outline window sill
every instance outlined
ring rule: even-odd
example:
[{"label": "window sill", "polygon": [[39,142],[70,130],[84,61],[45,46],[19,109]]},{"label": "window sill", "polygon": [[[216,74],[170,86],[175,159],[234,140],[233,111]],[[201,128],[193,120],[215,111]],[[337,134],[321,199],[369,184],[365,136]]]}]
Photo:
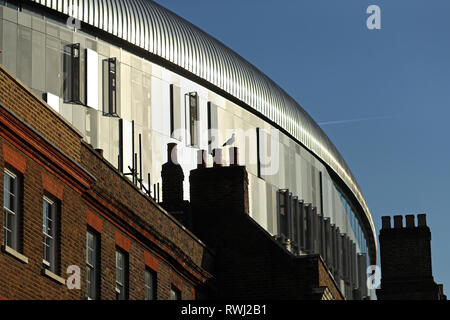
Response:
[{"label": "window sill", "polygon": [[42,274],[47,277],[55,281],[60,284],[65,285],[65,279],[57,275],[49,270],[44,268],[42,271]]},{"label": "window sill", "polygon": [[15,258],[21,262],[25,264],[28,264],[29,260],[27,257],[18,252],[12,248],[8,246],[4,245],[2,245],[2,250],[3,252],[8,254]]}]

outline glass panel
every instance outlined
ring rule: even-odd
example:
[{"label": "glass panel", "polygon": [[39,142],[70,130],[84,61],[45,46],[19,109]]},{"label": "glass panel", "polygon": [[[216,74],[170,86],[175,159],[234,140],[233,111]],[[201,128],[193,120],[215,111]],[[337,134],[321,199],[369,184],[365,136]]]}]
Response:
[{"label": "glass panel", "polygon": [[11,214],[4,212],[3,227],[4,231],[4,235],[3,244],[5,245],[12,246],[12,235],[11,228],[12,230],[11,221]]},{"label": "glass panel", "polygon": [[96,254],[97,240],[97,236],[93,233],[88,231],[86,234],[86,261],[87,265],[86,268],[87,274],[86,278],[87,284],[87,297],[91,299],[97,299],[97,287],[96,289],[97,283],[97,259]]},{"label": "glass panel", "polygon": [[92,283],[92,272],[91,274],[92,268],[88,267],[86,267],[86,278],[87,296],[90,298],[92,298],[92,289],[91,285]]},{"label": "glass panel", "polygon": [[62,53],[60,49],[60,43],[59,39],[54,38],[50,36],[46,36],[46,52],[45,56],[46,62],[46,86],[47,91],[58,96],[61,96],[61,88],[60,77],[62,64],[61,59]]},{"label": "glass panel", "polygon": [[89,266],[94,267],[94,237],[92,233],[88,232],[86,238],[86,261]]},{"label": "glass panel", "polygon": [[32,32],[32,49],[31,47],[32,55],[32,88],[38,90],[43,91],[47,91],[45,85],[45,34],[34,30]]},{"label": "glass panel", "polygon": [[152,271],[153,270],[146,269],[145,272],[145,299],[148,300],[156,300],[156,272]]},{"label": "glass panel", "polygon": [[121,252],[117,251],[116,252],[116,282],[121,285],[123,284],[123,261],[123,255]]},{"label": "glass panel", "polygon": [[151,300],[151,284],[150,279],[151,277],[150,272],[149,270],[145,270],[145,299],[147,300]]},{"label": "glass panel", "polygon": [[43,204],[43,258],[45,262],[53,272],[55,269],[55,236],[56,232],[55,227],[56,206],[54,202],[51,201],[44,197]]},{"label": "glass panel", "polygon": [[3,20],[3,49],[2,53],[3,59],[3,64],[7,70],[9,70],[12,74],[16,74],[16,65],[17,43],[17,25],[8,21]]},{"label": "glass panel", "polygon": [[143,100],[142,95],[143,95],[142,91],[142,72],[132,68],[131,80],[132,114],[132,119],[134,119],[136,124],[142,126],[144,120],[143,113],[143,109],[144,109],[142,104]]},{"label": "glass panel", "polygon": [[142,125],[146,128],[150,128],[151,124],[151,80],[149,76],[145,75],[143,75],[143,92],[142,99],[143,97],[142,114]]},{"label": "glass panel", "polygon": [[170,294],[170,300],[176,300],[176,293],[172,287]]},{"label": "glass panel", "polygon": [[4,175],[4,207],[14,212],[14,196],[12,193],[14,188],[13,185],[14,181],[6,172]]},{"label": "glass panel", "polygon": [[170,300],[181,300],[181,292],[177,289],[172,286],[170,294]]},{"label": "glass panel", "polygon": [[32,70],[32,48],[31,29],[23,26],[19,26],[18,33],[18,40],[17,63],[17,74],[18,78],[28,86],[32,86],[32,80],[31,76]]}]

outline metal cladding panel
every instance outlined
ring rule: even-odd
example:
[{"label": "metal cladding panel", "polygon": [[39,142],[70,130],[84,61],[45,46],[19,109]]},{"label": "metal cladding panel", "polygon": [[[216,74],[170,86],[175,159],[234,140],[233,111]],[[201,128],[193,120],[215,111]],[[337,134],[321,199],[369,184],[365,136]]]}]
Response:
[{"label": "metal cladding panel", "polygon": [[358,264],[359,288],[361,291],[362,298],[368,295],[366,282],[367,280],[367,271],[366,260],[367,262],[366,254],[358,254]]},{"label": "metal cladding panel", "polygon": [[[376,251],[376,238],[374,225],[368,208],[356,180],[339,152],[319,126],[293,98],[254,66],[220,42],[182,18],[152,1],[146,0],[81,0],[73,2],[78,6],[77,18],[85,23],[96,27],[142,48],[175,64],[225,91],[271,120],[288,132],[326,163],[342,180],[352,192],[365,212],[365,218],[371,227],[373,244]],[[70,14],[72,1],[64,0],[32,0],[35,2],[64,14]]]}]

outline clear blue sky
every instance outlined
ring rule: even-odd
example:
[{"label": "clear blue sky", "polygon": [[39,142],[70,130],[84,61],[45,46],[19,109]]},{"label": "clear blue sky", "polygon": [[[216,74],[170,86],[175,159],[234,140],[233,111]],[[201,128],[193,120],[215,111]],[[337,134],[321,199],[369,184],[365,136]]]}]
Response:
[{"label": "clear blue sky", "polygon": [[[449,247],[450,211],[447,203],[450,198],[450,60],[450,0],[407,0],[385,1],[347,0],[343,1],[327,0],[229,0],[225,1],[199,0],[158,0],[157,2],[195,24],[218,39],[255,65],[295,98],[318,123],[357,119],[371,120],[323,124],[323,128],[344,157],[360,185],[372,214],[378,235],[383,215],[427,213],[428,224],[432,232],[432,253],[434,278],[439,283],[443,283],[445,292],[450,294],[450,251]],[[381,30],[367,30],[366,25],[366,9],[371,3],[381,7]]]}]

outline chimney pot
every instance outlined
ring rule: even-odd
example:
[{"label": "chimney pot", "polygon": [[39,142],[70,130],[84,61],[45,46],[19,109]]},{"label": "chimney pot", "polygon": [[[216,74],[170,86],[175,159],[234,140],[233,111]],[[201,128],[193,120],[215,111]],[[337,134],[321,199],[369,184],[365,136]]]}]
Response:
[{"label": "chimney pot", "polygon": [[413,228],[415,227],[414,216],[415,215],[406,215],[406,227],[409,228]]},{"label": "chimney pot", "polygon": [[383,216],[382,219],[382,229],[390,229],[391,227],[391,217],[389,216]]},{"label": "chimney pot", "polygon": [[395,216],[394,217],[394,228],[402,228],[403,226],[403,216],[401,215],[397,215]]},{"label": "chimney pot", "polygon": [[230,166],[237,166],[239,165],[238,156],[238,148],[236,147],[233,147],[229,148]]},{"label": "chimney pot", "polygon": [[423,227],[427,226],[426,219],[426,214],[418,214],[418,225],[419,227]]},{"label": "chimney pot", "polygon": [[213,160],[213,166],[216,167],[222,167],[222,149],[217,148],[213,150],[214,159]]},{"label": "chimney pot", "polygon": [[206,151],[204,150],[198,150],[197,155],[197,168],[205,168],[206,166]]},{"label": "chimney pot", "polygon": [[103,151],[104,153],[103,149],[97,148],[99,149],[95,149],[98,154],[102,157],[103,157]]}]

